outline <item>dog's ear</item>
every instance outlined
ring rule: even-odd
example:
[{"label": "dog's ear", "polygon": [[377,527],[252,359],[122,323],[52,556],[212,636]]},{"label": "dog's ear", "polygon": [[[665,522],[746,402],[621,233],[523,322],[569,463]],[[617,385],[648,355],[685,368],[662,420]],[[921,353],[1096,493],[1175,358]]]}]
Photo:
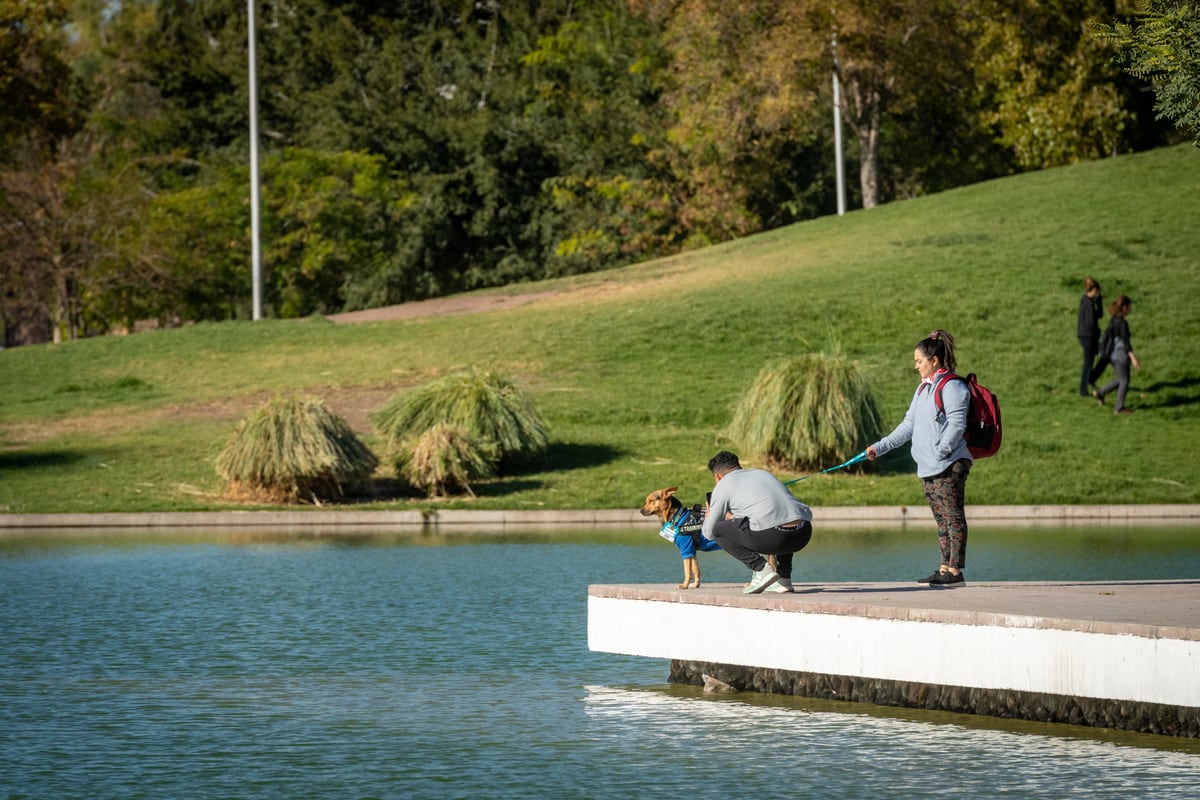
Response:
[{"label": "dog's ear", "polygon": [[674,496],[677,490],[677,487],[670,487],[663,490],[662,494],[664,500]]}]

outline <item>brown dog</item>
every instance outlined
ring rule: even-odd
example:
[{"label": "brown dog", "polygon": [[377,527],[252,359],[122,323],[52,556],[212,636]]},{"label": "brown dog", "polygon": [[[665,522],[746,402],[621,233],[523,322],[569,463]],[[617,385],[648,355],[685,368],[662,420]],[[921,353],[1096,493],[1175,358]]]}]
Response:
[{"label": "brown dog", "polygon": [[[716,543],[688,533],[675,530],[672,541],[679,549],[683,558],[684,581],[676,586],[680,589],[699,588],[701,584],[701,573],[696,551],[708,551],[721,549]],[[640,513],[644,516],[656,516],[664,527],[659,531],[665,538],[669,538],[665,532],[667,523],[675,519],[684,508],[682,503],[675,496],[677,486],[656,490],[647,495]],[[691,515],[688,526],[693,528],[701,523],[707,511],[707,506],[698,514]],[[768,555],[767,560],[773,569],[777,568],[777,561],[775,555]]]},{"label": "brown dog", "polygon": [[640,513],[644,516],[656,516],[661,524],[660,534],[669,539],[679,548],[683,561],[684,581],[676,586],[680,589],[699,588],[701,584],[701,572],[696,552],[720,549],[716,544],[699,536],[698,527],[703,519],[703,510],[698,513],[693,509],[682,522],[678,519],[684,510],[683,504],[675,497],[677,486],[652,491],[646,498]]}]

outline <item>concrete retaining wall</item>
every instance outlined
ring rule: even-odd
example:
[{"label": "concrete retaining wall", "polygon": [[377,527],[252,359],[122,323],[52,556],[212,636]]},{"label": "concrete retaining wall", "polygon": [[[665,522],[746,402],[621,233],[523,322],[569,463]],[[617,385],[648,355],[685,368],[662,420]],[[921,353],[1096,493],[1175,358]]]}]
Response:
[{"label": "concrete retaining wall", "polygon": [[1180,737],[1200,738],[1200,709],[1131,701],[1117,702],[1104,699],[1075,697],[1022,691],[936,685],[884,679],[810,673],[688,661],[671,660],[669,682],[704,686],[707,692],[750,691],[972,714],[1055,723],[1074,724]]},{"label": "concrete retaining wall", "polygon": [[[574,527],[582,525],[648,527],[650,523],[634,509],[566,510],[467,510],[463,509],[357,510],[341,508],[309,508],[283,511],[221,511],[128,513],[0,514],[0,529],[53,528],[277,527],[352,526],[399,528],[426,528],[444,526],[489,528],[504,527]],[[967,517],[973,525],[1099,525],[1200,524],[1200,505],[1005,506],[967,506]],[[814,525],[834,527],[920,525],[932,525],[932,515],[927,505],[899,506],[814,507]]]}]

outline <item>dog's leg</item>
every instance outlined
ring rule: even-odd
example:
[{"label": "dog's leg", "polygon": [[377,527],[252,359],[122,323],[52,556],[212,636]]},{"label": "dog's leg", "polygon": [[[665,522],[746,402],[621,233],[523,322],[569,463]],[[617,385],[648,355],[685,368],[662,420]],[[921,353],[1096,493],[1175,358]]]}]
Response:
[{"label": "dog's leg", "polygon": [[700,584],[698,558],[694,555],[683,560],[684,568],[684,581],[677,588],[683,589],[694,588],[698,588]]}]

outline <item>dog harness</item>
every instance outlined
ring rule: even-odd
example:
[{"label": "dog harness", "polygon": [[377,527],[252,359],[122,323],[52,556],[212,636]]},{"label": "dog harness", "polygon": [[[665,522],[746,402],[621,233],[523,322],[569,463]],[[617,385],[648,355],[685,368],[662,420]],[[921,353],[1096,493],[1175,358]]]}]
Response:
[{"label": "dog harness", "polygon": [[703,525],[704,513],[702,507],[698,504],[691,508],[683,507],[668,521],[663,524],[660,530],[660,535],[669,542],[674,543],[676,536],[683,534],[699,536]]},{"label": "dog harness", "polygon": [[697,551],[705,552],[720,549],[716,543],[701,537],[705,512],[701,505],[697,504],[691,508],[683,507],[668,521],[662,525],[659,535],[666,540],[676,545],[684,559],[695,555]]}]

